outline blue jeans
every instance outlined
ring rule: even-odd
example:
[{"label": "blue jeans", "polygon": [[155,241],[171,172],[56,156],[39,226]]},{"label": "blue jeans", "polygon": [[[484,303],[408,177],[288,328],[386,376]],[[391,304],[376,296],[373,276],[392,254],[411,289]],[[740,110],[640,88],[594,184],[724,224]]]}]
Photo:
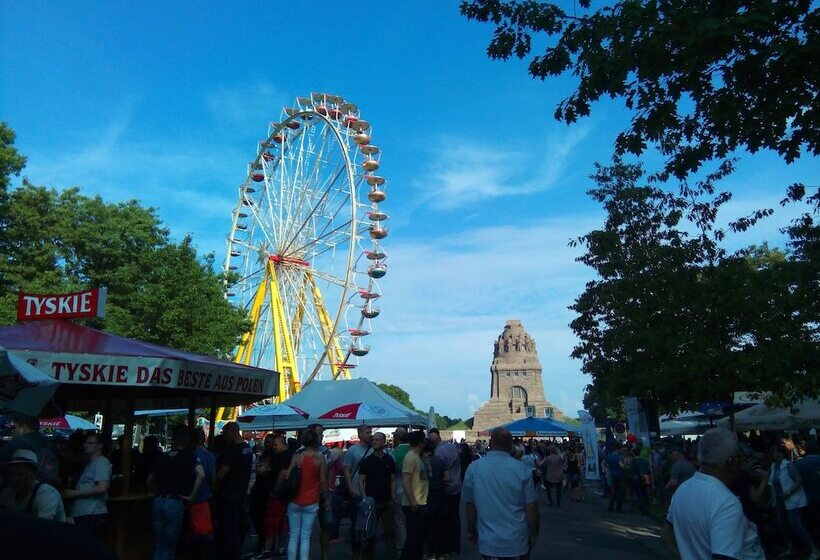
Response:
[{"label": "blue jeans", "polygon": [[318,503],[312,504],[305,506],[300,506],[292,502],[288,504],[287,512],[290,532],[289,533],[288,552],[287,556],[288,560],[297,560],[297,551],[299,551],[299,560],[309,560],[310,556],[310,541],[313,528],[317,515],[319,507]]},{"label": "blue jeans", "polygon": [[358,515],[358,507],[362,500],[360,496],[356,495],[351,497],[350,495],[349,502],[348,514],[351,521],[351,537],[352,551],[354,556],[358,556],[361,551],[361,543],[358,539],[359,535],[356,531],[356,522]]},{"label": "blue jeans", "polygon": [[341,491],[331,492],[331,502],[332,520],[329,529],[330,535],[330,539],[338,539],[340,535],[339,533],[339,529],[342,517],[342,513],[344,497]]},{"label": "blue jeans", "polygon": [[177,499],[162,497],[155,497],[153,504],[153,514],[152,518],[154,539],[152,560],[174,560],[177,541],[181,530],[184,514],[183,502]]}]

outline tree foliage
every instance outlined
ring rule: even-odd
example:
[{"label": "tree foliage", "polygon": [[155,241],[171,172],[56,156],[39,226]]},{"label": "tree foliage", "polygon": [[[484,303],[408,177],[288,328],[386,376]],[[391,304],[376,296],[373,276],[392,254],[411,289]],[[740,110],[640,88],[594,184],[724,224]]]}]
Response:
[{"label": "tree foliage", "polygon": [[413,404],[407,391],[396,385],[390,384],[378,383],[377,386],[388,395],[412,410],[416,410],[416,408]]},{"label": "tree foliage", "polygon": [[[396,385],[391,384],[377,383],[378,387],[387,394],[405,406],[423,415],[427,415],[428,411],[418,410],[412,402],[408,392]],[[452,418],[448,416],[435,413],[436,426],[440,429],[445,429],[462,421],[460,418]]]},{"label": "tree foliage", "polygon": [[[19,291],[49,293],[103,286],[108,288],[107,311],[105,319],[89,321],[91,325],[117,334],[206,354],[226,355],[233,349],[245,325],[244,313],[230,305],[224,298],[223,278],[213,271],[213,255],[199,259],[190,237],[174,243],[153,209],[141,207],[138,202],[108,203],[100,198],[83,196],[77,187],[59,191],[36,186],[24,181],[21,187],[7,192],[0,217],[3,227],[0,246],[0,324],[14,323],[16,316],[16,298]],[[15,152],[6,134],[1,147],[5,186],[9,179],[8,171],[19,172],[24,161]]]},{"label": "tree foliage", "polygon": [[579,314],[570,325],[580,340],[573,353],[593,380],[586,404],[610,411],[623,395],[646,397],[662,411],[672,412],[710,400],[728,400],[733,391],[750,390],[772,391],[775,400],[792,402],[800,397],[817,395],[820,388],[816,373],[820,364],[817,293],[818,263],[818,226],[800,220],[789,229],[792,250],[787,254],[763,246],[730,255],[721,247],[713,226],[719,208],[729,197],[723,193],[698,203],[697,211],[689,201],[653,186],[640,186],[642,168],[617,161],[610,167],[598,167],[590,195],[604,206],[608,215],[603,228],[586,234],[576,241],[587,249],[579,260],[597,271],[599,278],[590,282],[571,308]]},{"label": "tree foliage", "polygon": [[27,159],[19,153],[14,147],[14,143],[16,136],[13,130],[4,122],[0,122],[0,199],[5,198],[10,181],[11,176],[18,176],[21,171],[24,167]]},{"label": "tree foliage", "polygon": [[[593,102],[606,97],[622,99],[632,114],[631,125],[616,137],[616,154],[642,154],[650,143],[668,158],[660,176],[683,179],[709,160],[728,158],[737,148],[753,152],[763,149],[775,150],[786,162],[793,162],[804,151],[817,155],[820,151],[820,105],[817,101],[820,81],[815,62],[820,58],[820,19],[816,3],[806,0],[687,0],[676,2],[649,0],[623,0],[591,10],[589,0],[580,0],[580,15],[573,4],[572,13],[556,4],[531,0],[464,0],[460,10],[467,18],[496,25],[487,53],[493,59],[530,58],[529,73],[539,79],[570,73],[578,79],[576,88],[555,108],[555,119],[569,123],[590,114]],[[537,44],[547,42],[543,52],[533,54]]]}]

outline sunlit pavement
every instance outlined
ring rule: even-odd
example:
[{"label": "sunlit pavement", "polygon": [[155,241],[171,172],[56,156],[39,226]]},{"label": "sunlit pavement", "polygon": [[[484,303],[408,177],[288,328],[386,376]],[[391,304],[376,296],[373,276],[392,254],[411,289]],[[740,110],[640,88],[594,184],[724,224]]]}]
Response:
[{"label": "sunlit pavement", "polygon": [[[565,560],[672,559],[660,539],[661,526],[655,519],[635,513],[611,513],[607,511],[608,500],[599,497],[591,490],[587,492],[585,501],[579,503],[571,502],[566,495],[560,508],[547,506],[544,491],[539,489],[539,499],[541,518],[540,536],[531,555],[532,560],[548,559]],[[448,560],[475,559],[479,558],[476,546],[469,542],[463,532],[461,555],[447,556]],[[350,543],[331,544],[330,560],[344,560],[352,558]],[[311,549],[311,560],[321,559],[316,528]],[[376,559],[386,558],[383,544],[378,542],[376,550]],[[342,526],[342,534],[346,536],[349,530],[349,524],[346,520]]]}]

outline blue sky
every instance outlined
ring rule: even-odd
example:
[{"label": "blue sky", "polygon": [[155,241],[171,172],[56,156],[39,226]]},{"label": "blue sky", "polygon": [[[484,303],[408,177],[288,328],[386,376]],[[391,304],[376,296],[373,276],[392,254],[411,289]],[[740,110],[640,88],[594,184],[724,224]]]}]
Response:
[{"label": "blue sky", "polygon": [[[574,416],[588,380],[568,356],[574,342],[567,308],[591,276],[567,241],[601,224],[603,213],[585,194],[594,161],[607,161],[616,134],[629,119],[619,103],[607,101],[594,106],[593,117],[569,127],[551,119],[555,104],[571,90],[567,77],[543,82],[529,78],[524,61],[492,62],[484,53],[492,28],[462,19],[454,2],[302,4],[246,1],[235,5],[195,2],[0,2],[0,117],[16,129],[18,148],[30,158],[25,173],[32,182],[60,188],[75,186],[113,201],[134,198],[157,208],[176,238],[191,233],[201,252],[215,252],[220,261],[238,186],[266,128],[295,97],[315,91],[335,92],[356,103],[374,128],[373,141],[383,149],[382,172],[390,181],[391,236],[384,243],[390,254],[390,273],[383,281],[382,313],[369,340],[372,350],[356,374],[405,387],[416,404],[453,416],[467,416],[488,397],[492,343],[507,319],[519,318],[538,342],[547,398]],[[815,185],[819,165],[808,158],[788,167],[771,154],[744,156],[738,172],[723,184],[736,194],[725,215],[738,215],[780,200],[786,183],[802,180]],[[743,236],[729,236],[728,244],[737,247],[767,239],[776,245],[783,240],[777,231],[796,211],[789,208]]]}]

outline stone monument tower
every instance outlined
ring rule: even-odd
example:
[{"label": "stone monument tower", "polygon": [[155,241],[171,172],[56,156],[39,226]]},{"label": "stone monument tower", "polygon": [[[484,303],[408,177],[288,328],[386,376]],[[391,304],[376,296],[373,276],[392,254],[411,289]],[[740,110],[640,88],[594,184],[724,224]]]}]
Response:
[{"label": "stone monument tower", "polygon": [[474,417],[473,430],[478,431],[484,430],[526,417],[528,410],[535,417],[550,417],[563,420],[563,413],[546,400],[542,380],[542,369],[537,354],[535,342],[525,330],[519,320],[508,320],[503,331],[494,344],[493,362],[490,369],[491,375],[490,400],[477,410]]}]

